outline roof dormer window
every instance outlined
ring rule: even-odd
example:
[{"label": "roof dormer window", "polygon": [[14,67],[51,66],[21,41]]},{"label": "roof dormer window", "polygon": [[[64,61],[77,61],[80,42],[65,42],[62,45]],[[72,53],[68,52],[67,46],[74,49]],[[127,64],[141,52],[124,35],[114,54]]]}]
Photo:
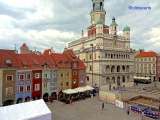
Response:
[{"label": "roof dormer window", "polygon": [[77,63],[75,61],[73,64],[73,67],[77,67]]},{"label": "roof dormer window", "polygon": [[62,60],[60,60],[59,62],[60,66],[62,64]]},{"label": "roof dormer window", "polygon": [[66,66],[68,64],[68,60],[66,60],[65,62]]},{"label": "roof dormer window", "polygon": [[27,68],[27,65],[24,65],[24,68]]},{"label": "roof dormer window", "polygon": [[26,61],[22,61],[23,67],[26,68],[28,67],[26,66],[28,66]]},{"label": "roof dormer window", "polygon": [[47,64],[45,63],[44,62],[42,66],[45,68],[47,67]]},{"label": "roof dormer window", "polygon": [[38,62],[35,60],[33,60],[33,61],[35,65],[35,67],[38,67]]},{"label": "roof dormer window", "polygon": [[11,65],[12,64],[10,59],[6,59],[6,64]]}]

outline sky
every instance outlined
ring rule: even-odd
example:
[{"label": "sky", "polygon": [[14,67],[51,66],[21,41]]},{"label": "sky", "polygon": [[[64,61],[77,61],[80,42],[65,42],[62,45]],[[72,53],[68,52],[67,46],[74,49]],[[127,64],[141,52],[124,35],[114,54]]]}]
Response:
[{"label": "sky", "polygon": [[[23,43],[26,43],[29,48],[34,51],[36,46],[36,50],[42,52],[46,49],[53,47],[54,51],[59,53],[63,52],[66,42],[66,48],[68,45],[68,43],[77,40],[81,37],[81,31],[83,30],[86,36],[87,34],[87,27],[91,26],[90,19],[90,13],[92,9],[92,0],[0,0],[0,49],[14,49],[16,44],[16,49],[19,50]],[[115,16],[118,27],[118,35],[123,35],[123,28],[127,25],[131,28],[131,48],[136,50],[141,49],[145,49],[145,51],[151,51],[160,52],[160,6],[160,0],[105,0],[104,5],[106,12],[106,25],[110,25],[112,21],[112,17]],[[141,10],[133,9],[133,7],[147,7],[147,10]]]}]

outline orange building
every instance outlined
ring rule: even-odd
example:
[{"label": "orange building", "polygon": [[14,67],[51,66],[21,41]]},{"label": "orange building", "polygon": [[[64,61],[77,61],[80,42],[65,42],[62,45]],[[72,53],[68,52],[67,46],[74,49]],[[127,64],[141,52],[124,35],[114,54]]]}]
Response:
[{"label": "orange building", "polygon": [[75,55],[73,51],[69,49],[65,49],[63,53],[63,54],[67,55],[66,56],[69,60],[71,64],[72,68],[72,88],[75,88],[83,86],[86,84],[86,67],[82,61]]}]

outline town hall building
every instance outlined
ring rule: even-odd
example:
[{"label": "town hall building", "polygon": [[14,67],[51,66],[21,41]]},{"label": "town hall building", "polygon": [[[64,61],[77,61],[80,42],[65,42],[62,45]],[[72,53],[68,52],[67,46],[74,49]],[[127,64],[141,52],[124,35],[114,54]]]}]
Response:
[{"label": "town hall building", "polygon": [[87,28],[88,34],[85,38],[84,33],[82,29],[82,37],[79,39],[68,44],[68,48],[73,50],[76,55],[82,60],[83,60],[86,66],[86,70],[87,80],[89,85],[93,86],[96,84],[99,86],[103,85],[112,84],[118,84],[118,85],[125,82],[129,82],[133,80],[134,68],[134,56],[132,51],[130,47],[130,27],[126,25],[123,29],[123,36],[121,36],[117,35],[117,29],[118,25],[116,22],[116,18],[113,16],[111,24],[108,27],[105,22],[105,18],[106,12],[104,8],[104,0],[92,0],[93,6],[93,8],[90,13],[91,19],[91,25]]}]

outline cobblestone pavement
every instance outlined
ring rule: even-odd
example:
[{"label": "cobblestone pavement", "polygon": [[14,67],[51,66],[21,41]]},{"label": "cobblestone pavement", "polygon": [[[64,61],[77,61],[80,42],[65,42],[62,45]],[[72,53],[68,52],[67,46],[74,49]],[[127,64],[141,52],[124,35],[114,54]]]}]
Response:
[{"label": "cobblestone pavement", "polygon": [[46,103],[52,112],[52,120],[141,120],[140,116],[135,114],[131,112],[130,115],[127,115],[126,111],[123,109],[116,107],[115,106],[108,103],[105,103],[105,111],[102,111],[101,108],[103,102],[98,100],[98,98],[99,97],[95,96],[93,102],[90,97],[85,100],[83,100],[75,102],[74,101],[72,105],[68,104],[65,104],[59,101],[56,101],[52,103],[48,102]]}]

